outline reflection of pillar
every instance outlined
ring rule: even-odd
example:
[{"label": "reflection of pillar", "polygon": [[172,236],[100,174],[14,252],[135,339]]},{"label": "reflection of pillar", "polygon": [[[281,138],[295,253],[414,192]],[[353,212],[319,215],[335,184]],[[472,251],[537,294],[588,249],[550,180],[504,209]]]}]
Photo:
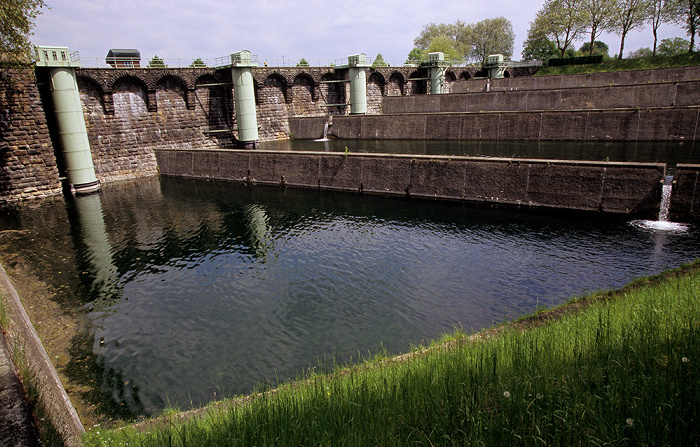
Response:
[{"label": "reflection of pillar", "polygon": [[100,301],[109,300],[116,291],[117,277],[117,269],[113,262],[110,245],[107,235],[101,203],[101,198],[99,194],[75,197],[75,205],[82,237],[82,241],[86,248],[88,261],[94,278],[92,288],[97,294],[95,298],[96,303]]},{"label": "reflection of pillar", "polygon": [[243,211],[247,220],[246,222],[248,229],[250,247],[255,251],[256,257],[265,259],[269,247],[270,237],[269,219],[264,209],[260,205],[252,204],[245,207]]},{"label": "reflection of pillar", "polygon": [[231,55],[232,67],[232,74],[236,115],[239,145],[255,147],[258,138],[258,130],[253,79],[252,67],[257,65],[252,62],[251,52],[245,50]]},{"label": "reflection of pillar", "polygon": [[75,67],[80,64],[71,60],[68,48],[62,47],[37,47],[37,66],[50,67],[51,89],[55,115],[65,162],[67,178],[73,190],[76,194],[93,192],[99,189],[100,185],[96,177],[75,74]]}]

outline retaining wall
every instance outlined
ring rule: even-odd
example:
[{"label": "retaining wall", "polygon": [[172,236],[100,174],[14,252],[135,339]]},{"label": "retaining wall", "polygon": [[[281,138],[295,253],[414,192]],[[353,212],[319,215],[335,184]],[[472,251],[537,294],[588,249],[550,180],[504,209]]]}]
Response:
[{"label": "retaining wall", "polygon": [[511,90],[555,89],[600,86],[625,85],[671,82],[700,79],[700,66],[689,66],[687,67],[678,67],[642,70],[635,70],[600,73],[572,74],[548,76],[516,77],[492,80],[484,79],[477,79],[453,83],[451,87],[451,93],[476,92],[489,91]]},{"label": "retaining wall", "polygon": [[700,80],[679,82],[638,85],[622,85],[593,87],[561,88],[542,90],[511,90],[441,95],[421,95],[405,97],[383,97],[383,110],[385,114],[452,112],[563,110],[630,108],[685,106],[700,105]]},{"label": "retaining wall", "polygon": [[[334,117],[329,134],[341,139],[407,139],[448,140],[557,140],[594,141],[693,141],[697,139],[700,120],[700,106],[658,108],[557,111],[503,112],[484,112],[340,116]],[[296,139],[318,138],[317,122],[305,123],[303,119],[290,119],[290,130]]]},{"label": "retaining wall", "polygon": [[684,164],[678,164],[675,170],[669,213],[672,220],[700,220],[700,165]]},{"label": "retaining wall", "polygon": [[658,212],[665,164],[595,162],[426,156],[333,154],[298,152],[203,150],[199,151],[157,150],[156,155],[162,175],[243,182],[248,183],[344,191],[489,204],[634,214],[653,216]]}]

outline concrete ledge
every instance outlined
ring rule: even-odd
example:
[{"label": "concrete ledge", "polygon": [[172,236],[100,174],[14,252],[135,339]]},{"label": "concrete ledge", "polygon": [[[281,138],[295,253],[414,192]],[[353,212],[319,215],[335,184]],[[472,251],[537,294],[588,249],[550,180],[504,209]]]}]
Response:
[{"label": "concrete ledge", "polygon": [[[700,106],[679,107],[556,111],[495,112],[345,116],[335,116],[329,133],[341,139],[400,139],[455,140],[539,140],[562,141],[566,140],[591,141],[695,141],[698,137],[700,118]],[[304,118],[290,120],[290,129],[296,138],[303,139],[311,136],[303,133]]]},{"label": "concrete ledge", "polygon": [[56,428],[65,440],[65,444],[70,447],[82,445],[81,437],[85,430],[74,407],[71,402],[52,363],[41,342],[21,302],[19,297],[3,267],[0,264],[0,288],[3,292],[4,300],[9,316],[10,324],[5,335],[8,347],[14,355],[17,349],[22,351],[22,355],[26,358],[27,366],[35,376],[39,391]]},{"label": "concrete ledge", "polygon": [[240,150],[204,150],[190,151],[163,149],[155,151],[162,175],[207,179],[235,181],[259,184],[345,191],[491,204],[503,204],[536,208],[562,209],[655,216],[659,209],[662,183],[666,168],[665,164],[513,159],[411,155],[363,154],[330,154],[326,153]]}]

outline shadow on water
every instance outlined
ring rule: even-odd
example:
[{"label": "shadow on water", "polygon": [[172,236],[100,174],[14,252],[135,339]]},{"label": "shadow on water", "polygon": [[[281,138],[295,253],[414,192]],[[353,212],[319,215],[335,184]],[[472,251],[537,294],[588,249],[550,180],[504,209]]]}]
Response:
[{"label": "shadow on water", "polygon": [[[106,185],[100,194],[68,200],[62,210],[43,207],[0,219],[1,227],[30,232],[36,240],[16,248],[63,293],[62,308],[85,317],[71,340],[65,373],[77,393],[106,419],[130,419],[156,413],[169,405],[186,408],[229,396],[248,393],[261,383],[272,384],[292,378],[325,358],[340,363],[383,349],[396,354],[461,324],[468,331],[481,329],[592,290],[622,286],[634,277],[654,273],[700,256],[700,242],[694,230],[678,235],[662,235],[630,226],[626,218],[483,209],[458,204],[164,178],[154,178],[121,185]],[[39,254],[43,248],[66,254],[47,259]]]}]

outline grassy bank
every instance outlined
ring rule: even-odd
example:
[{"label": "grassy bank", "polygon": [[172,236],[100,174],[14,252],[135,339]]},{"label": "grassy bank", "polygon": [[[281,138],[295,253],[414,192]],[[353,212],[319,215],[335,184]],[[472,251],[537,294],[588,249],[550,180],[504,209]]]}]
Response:
[{"label": "grassy bank", "polygon": [[599,445],[697,445],[700,441],[700,266],[698,262],[675,273],[638,282],[618,292],[596,295],[570,306],[544,313],[471,338],[459,332],[427,349],[396,359],[376,359],[358,367],[341,369],[331,375],[311,377],[250,398],[224,411],[211,410],[207,416],[179,423],[175,415],[146,426],[105,432],[95,428],[86,435],[86,445],[200,446],[299,445]]},{"label": "grassy bank", "polygon": [[658,56],[630,59],[612,59],[606,60],[599,64],[558,66],[554,67],[544,66],[538,70],[535,76],[541,76],[584,73],[609,72],[617,71],[661,68],[678,67],[696,65],[700,65],[700,53],[686,53],[681,55],[671,56]]}]

